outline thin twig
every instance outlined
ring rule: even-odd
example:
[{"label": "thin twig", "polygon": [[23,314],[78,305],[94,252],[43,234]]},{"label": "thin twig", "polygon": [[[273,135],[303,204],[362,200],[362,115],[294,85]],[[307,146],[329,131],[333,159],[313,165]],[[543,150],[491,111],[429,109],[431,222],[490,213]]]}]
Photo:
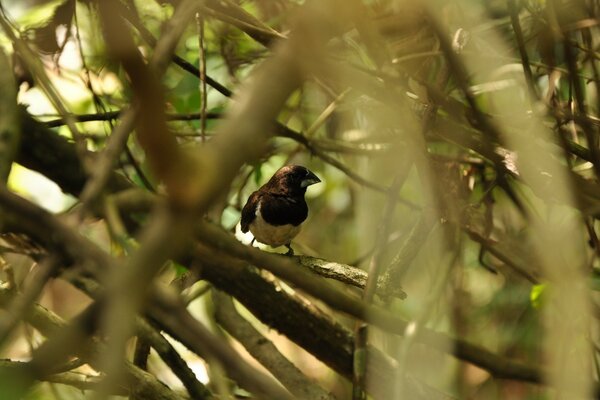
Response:
[{"label": "thin twig", "polygon": [[153,298],[149,313],[158,324],[172,336],[203,358],[215,358],[219,360],[230,374],[239,384],[256,393],[270,398],[285,399],[294,398],[266,375],[257,371],[247,363],[242,362],[238,354],[230,347],[221,342],[217,337],[212,334],[183,308],[181,304],[168,296],[155,292]]},{"label": "thin twig", "polygon": [[[147,42],[151,47],[156,47],[157,41],[153,35],[143,24],[135,12],[133,12],[127,8],[123,15],[135,28],[140,34],[143,40]],[[199,69],[184,59],[175,54],[172,54],[171,58],[175,64],[185,71],[188,72],[194,76],[199,77],[200,73]],[[209,85],[226,97],[232,97],[233,92],[209,76],[207,74],[206,79],[208,85]]]},{"label": "thin twig", "polygon": [[200,84],[201,106],[200,119],[201,129],[200,127],[201,140],[204,144],[206,140],[206,130],[207,120],[206,116],[207,110],[207,101],[208,97],[207,93],[206,72],[206,60],[205,37],[205,28],[204,17],[197,13],[196,18],[198,30],[199,60],[199,65],[200,75],[199,73]]},{"label": "thin twig", "polygon": [[[400,190],[406,179],[412,163],[411,160],[407,160],[399,167],[399,171],[395,176],[393,181],[390,186],[376,236],[374,251],[369,264],[369,273],[366,285],[362,295],[362,300],[367,303],[372,303],[374,299],[379,277],[383,270],[381,261],[386,242],[389,235],[390,225],[392,222],[396,204],[396,200]],[[368,325],[362,322],[358,322],[355,329],[354,365],[353,369],[354,373],[353,380],[353,400],[359,400],[367,398],[365,389],[366,385],[366,352],[368,336]]]},{"label": "thin twig", "polygon": [[519,18],[519,12],[515,0],[508,0],[508,7],[510,14],[511,21],[517,42],[519,51],[521,57],[525,78],[529,92],[529,99],[533,109],[534,105],[538,98],[537,92],[527,52]]}]

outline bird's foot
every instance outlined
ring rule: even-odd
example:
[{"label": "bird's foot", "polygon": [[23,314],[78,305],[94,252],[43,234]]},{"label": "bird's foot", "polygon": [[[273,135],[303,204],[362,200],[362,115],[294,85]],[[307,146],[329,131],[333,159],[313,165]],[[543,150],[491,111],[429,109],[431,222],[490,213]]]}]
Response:
[{"label": "bird's foot", "polygon": [[287,256],[293,256],[294,254],[294,252],[291,246],[291,244],[287,244],[284,246],[288,248],[288,252],[284,254]]}]

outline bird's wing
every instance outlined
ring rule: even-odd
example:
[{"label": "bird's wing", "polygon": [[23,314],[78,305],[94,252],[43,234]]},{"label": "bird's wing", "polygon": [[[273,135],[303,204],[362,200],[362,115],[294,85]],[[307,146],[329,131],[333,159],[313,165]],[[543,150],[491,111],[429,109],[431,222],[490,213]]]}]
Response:
[{"label": "bird's wing", "polygon": [[249,226],[254,220],[256,216],[256,211],[261,195],[257,190],[251,194],[242,210],[241,217],[241,229],[243,233],[248,232]]},{"label": "bird's wing", "polygon": [[296,226],[300,225],[307,217],[308,212],[308,208],[303,196],[296,196],[282,195],[271,193],[265,193],[261,199],[261,207],[260,212],[263,219],[268,223],[275,226],[286,225],[290,224]]}]

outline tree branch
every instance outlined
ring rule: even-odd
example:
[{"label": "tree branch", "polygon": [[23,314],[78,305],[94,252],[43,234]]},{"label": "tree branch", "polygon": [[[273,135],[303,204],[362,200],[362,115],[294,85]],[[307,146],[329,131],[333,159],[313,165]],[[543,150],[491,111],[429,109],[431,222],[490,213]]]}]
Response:
[{"label": "tree branch", "polygon": [[[321,276],[354,286],[361,289],[365,288],[368,276],[367,272],[359,268],[344,264],[304,255],[294,256],[298,263],[302,266]],[[401,299],[405,299],[407,295],[401,288],[397,286],[386,288],[391,296],[396,297]],[[381,277],[378,281],[377,287],[383,289],[384,282]]]},{"label": "tree branch", "polygon": [[268,370],[295,396],[303,399],[332,400],[335,398],[315,383],[310,381],[300,370],[281,354],[272,342],[267,339],[237,312],[230,297],[221,292],[212,291],[213,299],[215,306],[215,319],[228,333],[245,347],[248,352]]}]

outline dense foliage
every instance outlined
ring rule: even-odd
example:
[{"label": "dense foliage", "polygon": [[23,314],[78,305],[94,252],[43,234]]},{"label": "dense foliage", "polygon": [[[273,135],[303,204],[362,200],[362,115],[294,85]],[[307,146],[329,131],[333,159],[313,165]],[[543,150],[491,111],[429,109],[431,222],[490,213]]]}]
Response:
[{"label": "dense foliage", "polygon": [[[380,0],[158,0],[0,1],[0,87],[0,266],[0,398],[71,399],[114,396],[143,399],[265,398],[348,399],[529,399],[598,397],[600,370],[597,297],[600,242],[596,229],[600,208],[600,127],[599,4],[587,0],[424,1]],[[240,212],[249,195],[285,164],[303,164],[323,181],[307,190],[309,217],[293,244],[296,256],[281,256],[285,249],[251,244],[252,236],[239,231]]]}]

